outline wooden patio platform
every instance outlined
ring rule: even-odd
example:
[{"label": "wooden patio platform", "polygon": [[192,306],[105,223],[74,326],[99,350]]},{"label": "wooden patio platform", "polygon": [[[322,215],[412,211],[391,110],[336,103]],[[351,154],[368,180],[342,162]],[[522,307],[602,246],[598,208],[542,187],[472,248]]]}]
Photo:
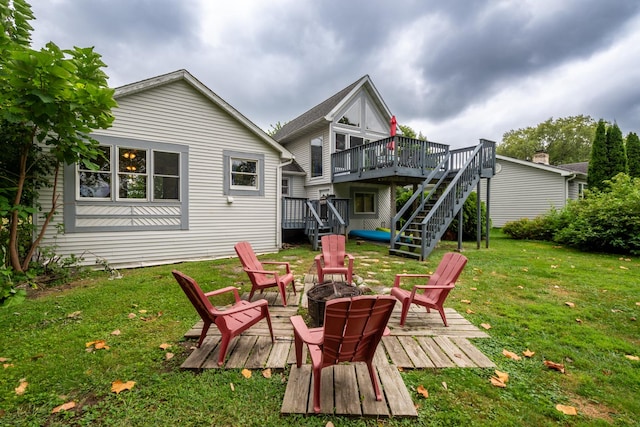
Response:
[{"label": "wooden patio platform", "polygon": [[[489,336],[470,323],[453,309],[446,309],[449,327],[444,327],[438,312],[427,313],[423,308],[411,307],[404,328],[399,325],[401,305],[397,304],[388,325],[392,333],[384,338],[377,351],[375,363],[384,397],[382,402],[375,401],[366,366],[360,363],[340,365],[324,369],[322,375],[322,407],[324,412],[347,415],[378,416],[418,416],[412,401],[398,370],[454,367],[473,368],[488,368],[496,366],[470,342],[468,338],[484,338]],[[291,366],[281,412],[285,414],[296,413],[313,414],[312,402],[313,398],[311,365],[303,364],[300,369],[295,366],[295,351],[293,341],[293,331],[289,318],[297,314],[299,306],[306,306],[306,294],[301,285],[296,298],[291,291],[287,294],[288,307],[283,307],[279,293],[267,291],[262,294],[255,295],[253,299],[264,298],[268,300],[273,329],[276,340],[272,343],[269,335],[266,321],[262,321],[231,341],[225,363],[221,368],[217,364],[220,336],[215,326],[210,329],[200,349],[196,347],[180,367],[191,370],[244,368],[251,369],[284,369]],[[196,339],[200,336],[202,325],[200,320],[185,334],[185,338]],[[306,361],[306,345],[303,356]]]}]

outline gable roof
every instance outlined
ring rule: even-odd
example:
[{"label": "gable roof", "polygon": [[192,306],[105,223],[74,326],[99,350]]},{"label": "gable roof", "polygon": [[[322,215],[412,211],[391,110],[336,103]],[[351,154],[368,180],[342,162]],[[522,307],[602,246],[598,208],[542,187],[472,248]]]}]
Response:
[{"label": "gable roof", "polygon": [[277,151],[282,159],[293,159],[294,157],[290,152],[272,138],[256,125],[197,79],[186,70],[182,69],[176,71],[119,87],[115,89],[114,99],[116,99],[124,97],[178,81],[183,80],[239,122],[260,139]]},{"label": "gable roof", "polygon": [[557,167],[569,170],[574,172],[578,172],[586,175],[588,172],[588,168],[589,162],[579,162],[577,163],[562,164],[557,166]]},{"label": "gable roof", "polygon": [[[579,169],[577,165],[582,165],[582,163],[578,163],[555,166],[532,162],[501,155],[496,155],[496,159],[526,166],[559,174],[562,176],[580,175],[580,177],[586,179],[586,166],[584,168],[584,173]],[[583,165],[589,165],[585,161]]]},{"label": "gable roof", "polygon": [[375,102],[384,114],[390,119],[391,113],[368,75],[365,75],[356,81],[294,119],[286,123],[273,137],[276,141],[281,142],[289,140],[300,134],[306,130],[325,123],[334,121],[336,115],[359,89],[365,86],[373,97]]}]

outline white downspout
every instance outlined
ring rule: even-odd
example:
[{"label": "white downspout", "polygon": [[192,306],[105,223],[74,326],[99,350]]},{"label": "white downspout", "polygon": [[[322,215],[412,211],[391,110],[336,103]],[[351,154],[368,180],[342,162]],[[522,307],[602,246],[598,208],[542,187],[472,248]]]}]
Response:
[{"label": "white downspout", "polygon": [[282,168],[291,164],[292,164],[295,159],[296,158],[292,158],[287,161],[283,163],[278,164],[277,169],[276,167],[277,173],[276,196],[277,200],[276,221],[276,246],[279,250],[282,246],[282,226],[281,222],[282,216],[282,205],[281,201],[282,197]]},{"label": "white downspout", "polygon": [[565,188],[564,206],[566,206],[568,204],[569,196],[569,185],[570,181],[574,180],[577,176],[576,172],[570,175],[570,177],[564,182],[566,183]]}]

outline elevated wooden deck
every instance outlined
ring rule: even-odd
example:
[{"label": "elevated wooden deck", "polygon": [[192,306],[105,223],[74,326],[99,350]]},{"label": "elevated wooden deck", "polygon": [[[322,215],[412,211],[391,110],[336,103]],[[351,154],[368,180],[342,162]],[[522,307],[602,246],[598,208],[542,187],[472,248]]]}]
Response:
[{"label": "elevated wooden deck", "polygon": [[[322,373],[322,398],[321,405],[324,413],[383,417],[388,416],[418,416],[411,397],[402,380],[399,369],[415,369],[456,367],[467,368],[489,368],[496,365],[470,342],[468,338],[484,338],[489,336],[452,309],[446,309],[449,326],[445,328],[437,312],[426,313],[424,309],[413,306],[410,310],[404,328],[399,325],[401,305],[397,304],[388,325],[391,331],[389,336],[384,337],[376,353],[375,363],[383,392],[383,401],[376,402],[366,368],[362,363],[346,364],[325,368]],[[300,285],[296,297],[290,291],[287,296],[288,306],[283,308],[279,293],[268,291],[253,298],[266,298],[270,303],[269,308],[276,342],[271,342],[266,321],[261,321],[230,343],[227,359],[222,367],[217,366],[220,336],[217,328],[211,327],[200,349],[196,347],[180,367],[184,369],[283,369],[291,367],[281,410],[283,414],[299,413],[313,415],[313,394],[311,366],[304,363],[299,369],[295,365],[295,352],[293,340],[293,331],[289,318],[297,314],[299,306],[306,306],[306,293]],[[196,339],[201,335],[202,322],[198,322],[185,334],[185,338]],[[303,356],[306,361],[307,355],[305,346]]]}]

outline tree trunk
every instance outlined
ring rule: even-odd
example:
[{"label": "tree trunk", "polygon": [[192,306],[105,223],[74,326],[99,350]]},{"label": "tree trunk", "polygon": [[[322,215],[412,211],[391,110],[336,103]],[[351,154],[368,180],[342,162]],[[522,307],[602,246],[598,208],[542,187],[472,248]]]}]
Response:
[{"label": "tree trunk", "polygon": [[24,271],[21,265],[18,247],[18,227],[20,219],[19,216],[19,208],[26,178],[27,161],[29,150],[29,144],[26,144],[22,151],[20,158],[20,163],[19,174],[17,183],[16,194],[13,205],[14,208],[11,214],[11,219],[9,239],[9,248],[10,262],[12,267],[16,272],[23,273]]}]

